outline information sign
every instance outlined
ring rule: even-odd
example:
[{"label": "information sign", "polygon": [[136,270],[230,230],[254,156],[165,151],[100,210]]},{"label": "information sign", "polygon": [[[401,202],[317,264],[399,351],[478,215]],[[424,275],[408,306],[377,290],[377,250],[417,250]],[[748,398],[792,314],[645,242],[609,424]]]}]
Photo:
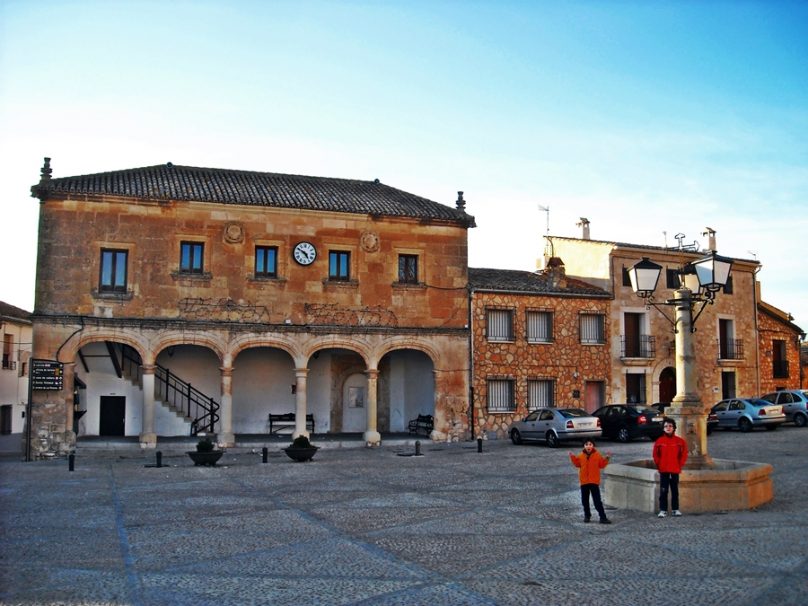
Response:
[{"label": "information sign", "polygon": [[33,390],[62,390],[63,386],[63,379],[64,371],[63,364],[54,360],[32,359],[30,368],[31,372],[31,381]]}]

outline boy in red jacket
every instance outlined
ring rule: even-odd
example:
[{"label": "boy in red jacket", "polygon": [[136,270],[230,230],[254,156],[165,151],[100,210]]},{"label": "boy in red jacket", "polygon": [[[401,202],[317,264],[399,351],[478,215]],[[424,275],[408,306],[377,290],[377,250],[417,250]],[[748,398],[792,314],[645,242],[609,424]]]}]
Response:
[{"label": "boy in red jacket", "polygon": [[663,434],[655,441],[653,449],[653,459],[660,475],[659,518],[667,517],[668,501],[668,494],[669,488],[671,495],[671,507],[673,516],[683,515],[679,509],[679,497],[678,488],[679,476],[688,456],[686,441],[675,434],[676,424],[673,419],[665,418],[663,422]]},{"label": "boy in red jacket", "polygon": [[579,469],[579,477],[582,503],[584,510],[584,522],[588,523],[591,519],[591,512],[589,502],[589,496],[591,493],[595,508],[599,515],[601,525],[611,523],[606,516],[601,499],[599,487],[600,481],[600,470],[607,466],[611,455],[609,453],[604,457],[597,451],[593,440],[587,439],[584,443],[582,453],[575,455],[569,451],[569,456],[573,465]]}]

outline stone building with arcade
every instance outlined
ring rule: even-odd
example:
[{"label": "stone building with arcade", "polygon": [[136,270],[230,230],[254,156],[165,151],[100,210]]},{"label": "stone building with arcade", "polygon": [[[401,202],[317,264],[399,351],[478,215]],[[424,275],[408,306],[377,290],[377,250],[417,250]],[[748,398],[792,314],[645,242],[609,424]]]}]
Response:
[{"label": "stone building with arcade", "polygon": [[32,454],[69,451],[79,436],[106,435],[137,436],[143,448],[154,447],[159,436],[214,432],[222,445],[233,445],[236,434],[267,434],[270,414],[294,414],[293,433],[359,433],[368,444],[379,444],[382,432],[406,431],[408,420],[422,413],[434,416],[433,439],[457,439],[468,435],[469,360],[467,230],[475,225],[461,194],[452,208],[378,182],[180,166],[168,164],[55,179],[47,158],[38,184],[31,188],[40,205],[35,308],[32,317],[34,358],[63,363],[64,389],[33,392],[30,441]]}]

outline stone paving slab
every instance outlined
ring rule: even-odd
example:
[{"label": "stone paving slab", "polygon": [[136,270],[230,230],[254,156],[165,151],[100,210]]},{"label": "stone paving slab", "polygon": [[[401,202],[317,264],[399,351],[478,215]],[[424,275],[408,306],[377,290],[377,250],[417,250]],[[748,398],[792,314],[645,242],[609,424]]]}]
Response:
[{"label": "stone paving slab", "polygon": [[[713,457],[750,459],[774,465],[775,501],[752,511],[707,513],[660,520],[649,514],[606,507],[613,525],[583,524],[576,472],[567,459],[567,449],[487,441],[481,454],[473,443],[422,445],[422,457],[412,457],[412,444],[395,444],[367,450],[358,443],[322,449],[311,463],[297,464],[274,452],[265,465],[253,446],[229,449],[217,468],[196,468],[181,451],[167,455],[162,468],[153,467],[155,454],[121,446],[80,450],[72,473],[64,459],[24,463],[5,456],[0,463],[0,605],[66,604],[165,605],[472,605],[729,604],[738,605],[803,604],[808,593],[808,520],[803,513],[808,496],[808,471],[803,452],[808,430],[785,426],[776,432],[716,432],[707,444]],[[650,456],[651,443],[610,444],[603,442],[600,449],[611,450],[617,463]]]}]

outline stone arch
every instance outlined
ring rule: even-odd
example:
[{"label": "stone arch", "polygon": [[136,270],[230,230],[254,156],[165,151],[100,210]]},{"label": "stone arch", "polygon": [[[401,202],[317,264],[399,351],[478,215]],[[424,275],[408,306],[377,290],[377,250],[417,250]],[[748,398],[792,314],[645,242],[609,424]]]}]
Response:
[{"label": "stone arch", "polygon": [[284,336],[273,335],[269,337],[256,335],[243,335],[233,340],[228,344],[227,353],[231,362],[247,349],[263,347],[279,349],[285,352],[292,358],[297,366],[303,356],[300,350],[300,346],[294,339]]},{"label": "stone arch", "polygon": [[69,358],[69,363],[75,362],[76,357],[81,348],[89,344],[104,341],[109,341],[126,344],[136,351],[139,355],[142,361],[153,359],[152,353],[146,341],[143,337],[142,333],[129,329],[118,329],[111,331],[101,328],[94,328],[81,332],[78,340],[71,344],[66,346],[62,351],[63,355]]},{"label": "stone arch", "polygon": [[163,350],[172,346],[183,345],[191,345],[204,347],[212,351],[219,358],[220,364],[224,359],[227,350],[226,346],[222,339],[213,337],[206,333],[191,333],[183,331],[169,331],[160,333],[153,338],[150,344],[152,353],[155,359]]},{"label": "stone arch", "polygon": [[354,338],[330,335],[327,337],[317,338],[306,344],[302,353],[307,361],[318,351],[326,349],[343,349],[351,351],[360,356],[365,364],[366,368],[374,368],[370,363],[371,358],[370,349],[367,344]]},{"label": "stone arch", "polygon": [[436,360],[440,359],[438,353],[432,344],[428,341],[417,338],[407,337],[397,337],[389,340],[386,340],[377,347],[372,353],[372,359],[377,364],[387,354],[397,350],[410,349],[419,351],[427,355],[432,362],[433,366],[436,366]]}]

